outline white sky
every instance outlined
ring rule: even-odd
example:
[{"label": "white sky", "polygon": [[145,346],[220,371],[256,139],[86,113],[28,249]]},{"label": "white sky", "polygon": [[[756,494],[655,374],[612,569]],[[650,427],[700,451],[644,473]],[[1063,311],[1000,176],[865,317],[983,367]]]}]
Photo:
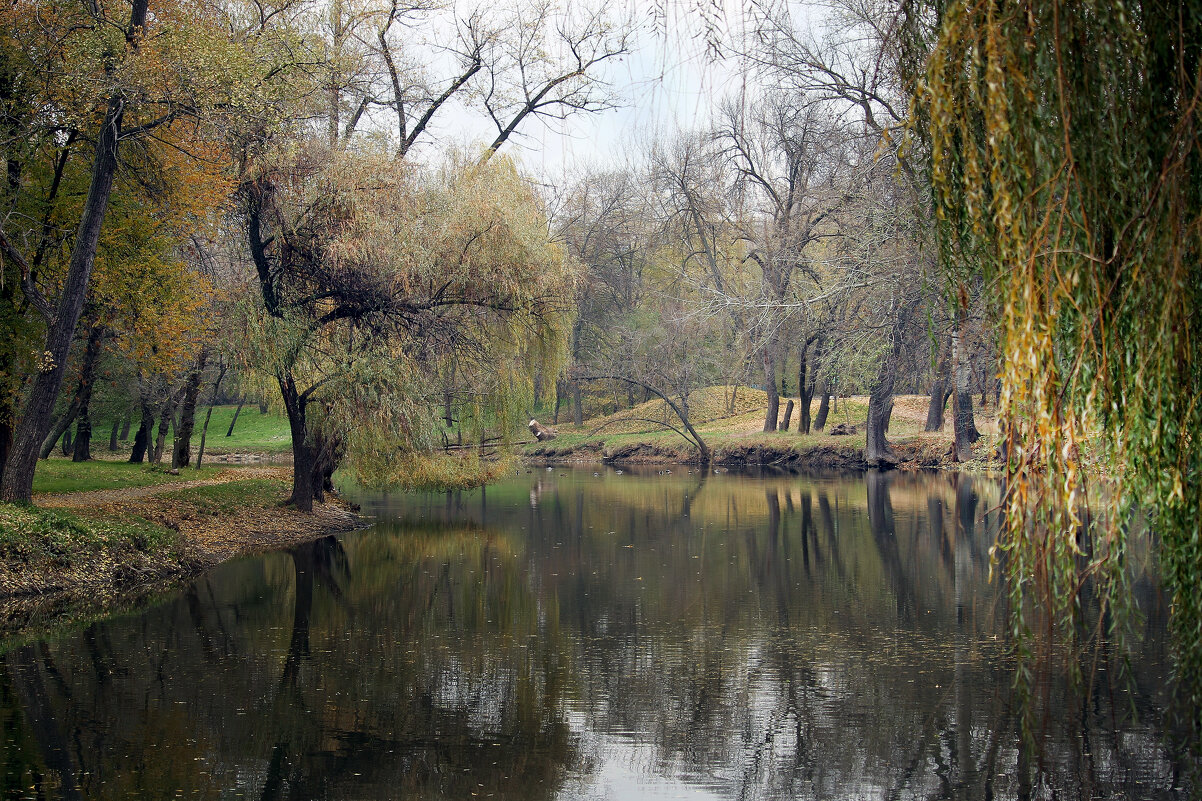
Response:
[{"label": "white sky", "polygon": [[[601,75],[612,87],[619,107],[608,111],[576,114],[565,122],[528,119],[503,149],[532,173],[552,182],[590,166],[616,165],[638,155],[639,146],[651,133],[704,127],[722,96],[738,90],[741,79],[736,58],[719,59],[707,53],[699,34],[702,25],[693,12],[693,0],[663,0],[667,10],[677,18],[662,26],[652,23],[649,3],[627,0],[625,4],[638,25],[630,53],[605,63]],[[488,120],[459,107],[443,117],[436,138],[463,146],[491,141],[496,132]],[[724,0],[727,36],[737,35],[745,17],[744,3],[737,0]]]}]

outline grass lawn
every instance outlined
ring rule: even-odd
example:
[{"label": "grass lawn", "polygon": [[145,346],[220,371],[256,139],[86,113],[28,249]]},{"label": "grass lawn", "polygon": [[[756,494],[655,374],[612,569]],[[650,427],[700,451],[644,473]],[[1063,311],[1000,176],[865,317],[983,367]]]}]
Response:
[{"label": "grass lawn", "polygon": [[38,461],[33,486],[34,493],[56,493],[146,486],[192,480],[214,476],[220,467],[183,468],[178,476],[169,474],[163,466],[156,467],[119,461],[104,461],[98,460],[76,463],[64,458],[53,458]]},{"label": "grass lawn", "polygon": [[[238,417],[232,437],[225,436],[237,407],[233,405],[214,407],[206,442],[206,453],[216,454],[225,453],[280,453],[291,451],[291,438],[287,416],[274,410],[262,415],[255,404],[246,404]],[[199,448],[200,431],[208,407],[197,409],[196,428],[193,440],[193,453]]]},{"label": "grass lawn", "polygon": [[123,555],[134,553],[156,555],[170,553],[179,541],[177,532],[136,517],[121,520],[99,516],[79,515],[60,510],[50,510],[10,504],[0,504],[0,559],[12,566],[55,566],[60,569],[69,569],[75,564],[96,559],[98,554],[119,562]]},{"label": "grass lawn", "polygon": [[[205,447],[206,456],[231,453],[288,453],[291,449],[290,430],[286,415],[273,410],[261,415],[256,404],[248,403],[241,409],[232,436],[226,436],[237,405],[214,406],[208,430]],[[110,419],[96,423],[92,443],[93,454],[101,458],[107,454],[108,436],[112,423]],[[208,407],[203,405],[197,409],[191,449],[194,457],[199,450],[201,433]],[[128,454],[136,429],[134,425],[120,451]],[[167,437],[165,458],[169,459],[174,430]]]},{"label": "grass lawn", "polygon": [[187,505],[193,512],[208,515],[233,514],[245,509],[270,507],[278,505],[287,498],[290,487],[287,481],[267,478],[246,480],[200,487],[190,487],[162,493],[159,497],[176,505]]}]

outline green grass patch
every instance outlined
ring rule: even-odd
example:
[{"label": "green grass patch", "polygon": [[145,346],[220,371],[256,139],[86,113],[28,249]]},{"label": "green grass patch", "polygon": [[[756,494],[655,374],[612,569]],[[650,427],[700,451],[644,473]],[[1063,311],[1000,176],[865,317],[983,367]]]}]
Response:
[{"label": "green grass patch", "polygon": [[92,561],[99,555],[107,555],[117,561],[125,553],[164,554],[172,551],[178,540],[178,533],[138,518],[117,519],[79,515],[57,510],[49,510],[19,505],[0,504],[0,560],[9,563],[38,564],[65,567]]},{"label": "green grass patch", "polygon": [[[206,441],[206,453],[216,454],[227,453],[283,453],[291,450],[291,435],[287,417],[283,413],[272,410],[265,414],[260,413],[256,404],[246,404],[238,417],[232,436],[225,437],[237,405],[214,407]],[[197,428],[193,441],[194,452],[199,446],[199,430],[208,409],[198,409],[196,423]]]},{"label": "green grass patch", "polygon": [[[231,436],[225,436],[236,411],[237,405],[225,405],[214,407],[206,438],[205,449],[206,456],[230,453],[285,453],[291,451],[291,440],[289,424],[285,414],[273,410],[261,415],[257,405],[248,403],[242,408]],[[99,454],[107,453],[107,437],[102,434],[108,431],[112,423],[110,418],[98,424],[93,442],[93,452]],[[197,408],[192,444],[193,457],[199,451],[201,431],[208,409],[207,405]],[[130,444],[136,432],[136,424],[130,431],[123,450],[128,453]],[[168,457],[174,432],[173,428],[167,438]]]},{"label": "green grass patch", "polygon": [[36,493],[56,493],[157,485],[198,479],[216,475],[218,467],[182,468],[179,475],[170,475],[164,466],[154,466],[124,462],[96,460],[76,463],[62,457],[38,461],[32,489]]},{"label": "green grass patch", "polygon": [[188,505],[198,513],[212,515],[234,514],[247,508],[262,508],[279,504],[285,500],[290,489],[287,482],[277,479],[253,479],[199,487],[192,487],[163,493],[158,497],[172,503]]}]

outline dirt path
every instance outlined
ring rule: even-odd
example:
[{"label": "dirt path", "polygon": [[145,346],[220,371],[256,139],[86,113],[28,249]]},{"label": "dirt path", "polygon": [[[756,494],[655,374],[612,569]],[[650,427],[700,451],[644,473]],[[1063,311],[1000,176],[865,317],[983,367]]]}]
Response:
[{"label": "dirt path", "polygon": [[35,494],[33,500],[37,506],[57,508],[85,508],[106,506],[184,489],[266,478],[273,478],[286,480],[291,478],[291,467],[241,467],[223,470],[211,478],[143,486],[58,493]]}]

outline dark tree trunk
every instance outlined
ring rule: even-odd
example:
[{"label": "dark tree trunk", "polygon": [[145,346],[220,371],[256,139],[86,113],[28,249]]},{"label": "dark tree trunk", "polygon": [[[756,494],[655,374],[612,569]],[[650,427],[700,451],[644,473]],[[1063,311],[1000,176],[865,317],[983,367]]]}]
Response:
[{"label": "dark tree trunk", "polygon": [[895,465],[898,460],[886,438],[893,406],[893,399],[896,376],[902,353],[900,329],[906,312],[899,308],[893,332],[893,345],[884,357],[869,398],[866,439],[865,459],[870,467],[887,467]]},{"label": "dark tree trunk", "polygon": [[823,431],[830,411],[830,404],[831,396],[828,388],[824,386],[821,394],[819,406],[814,423],[814,430],[819,431]]},{"label": "dark tree trunk", "polygon": [[[798,376],[798,383],[800,403],[798,426],[798,432],[802,434],[809,434],[811,430],[811,406],[816,387],[810,380],[807,353],[812,340],[808,340],[800,347],[800,354]],[[822,343],[819,338],[815,354],[816,359]]]},{"label": "dark tree trunk", "polygon": [[[48,354],[50,367],[34,377],[23,412],[16,427],[16,435],[0,485],[0,499],[11,502],[30,503],[33,479],[40,448],[49,428],[50,418],[62,384],[69,349],[83,306],[94,262],[101,229],[107,210],[117,167],[117,153],[126,101],[124,95],[116,94],[110,100],[97,138],[91,179],[69,261],[67,274],[58,305],[51,318],[43,350]],[[133,44],[146,21],[148,0],[134,0],[126,40]]]},{"label": "dark tree trunk", "polygon": [[579,381],[573,381],[572,386],[573,412],[573,419],[576,426],[583,426],[583,420],[582,391]]},{"label": "dark tree trunk", "polygon": [[7,462],[9,453],[12,445],[14,433],[11,421],[6,412],[10,411],[10,405],[4,404],[4,419],[0,420],[0,480],[2,480],[3,468]]},{"label": "dark tree trunk", "polygon": [[294,467],[292,494],[287,502],[304,512],[312,512],[314,497],[314,474],[317,461],[317,453],[308,431],[306,416],[307,399],[301,396],[291,375],[287,375],[278,379],[285,408],[289,421],[292,444]]},{"label": "dark tree trunk", "polygon": [[119,434],[121,426],[121,421],[115,417],[111,427],[108,448],[109,452],[115,452],[118,448]]},{"label": "dark tree trunk", "polygon": [[106,332],[104,326],[93,326],[89,334],[81,375],[78,396],[78,408],[76,434],[72,458],[76,463],[91,460],[90,448],[92,431],[90,415],[90,404],[94,382],[96,366],[99,361],[104,336]]},{"label": "dark tree trunk", "polygon": [[67,429],[64,433],[61,441],[62,445],[61,452],[64,457],[71,457],[74,451],[74,442],[71,430]]},{"label": "dark tree trunk", "polygon": [[269,402],[265,400],[260,400],[258,403],[259,414],[263,415],[267,414],[269,410]]},{"label": "dark tree trunk", "polygon": [[61,418],[55,421],[40,450],[39,457],[44,459],[49,457],[54,448],[69,430],[70,426],[74,423],[78,410],[77,395]]},{"label": "dark tree trunk", "polygon": [[969,386],[970,377],[961,328],[958,323],[952,334],[952,352],[954,388],[954,430],[953,459],[958,462],[970,461],[973,457],[972,444],[981,437],[974,423]]},{"label": "dark tree trunk", "polygon": [[218,375],[214,382],[212,398],[211,399],[202,428],[201,440],[196,462],[196,469],[199,470],[202,464],[207,436],[207,432],[210,422],[213,410],[220,395],[220,386],[227,371],[227,367],[222,359],[219,359],[219,364]]},{"label": "dark tree trunk", "polygon": [[792,416],[794,409],[794,401],[790,398],[786,404],[785,412],[780,426],[780,430],[785,431],[789,431]]},{"label": "dark tree trunk", "polygon": [[230,437],[232,436],[236,422],[244,405],[244,401],[240,401],[237,406],[234,414],[225,436]]},{"label": "dark tree trunk", "polygon": [[118,437],[119,441],[126,441],[128,438],[132,423],[132,408],[126,410],[125,414],[122,420],[120,431]]},{"label": "dark tree trunk", "polygon": [[167,435],[172,424],[176,406],[178,405],[184,388],[182,386],[176,393],[168,395],[160,411],[157,434],[150,450],[149,457],[151,464],[160,464],[162,457]]},{"label": "dark tree trunk", "polygon": [[92,431],[90,417],[86,405],[77,418],[76,435],[72,453],[73,462],[82,462],[91,460],[90,448]]},{"label": "dark tree trunk", "polygon": [[154,423],[154,414],[149,395],[150,391],[148,382],[142,379],[141,384],[139,403],[140,413],[140,424],[134,438],[129,463],[143,463],[149,451],[150,439]]},{"label": "dark tree trunk", "polygon": [[[42,445],[39,457],[47,458],[60,438],[69,431],[70,427],[77,419],[90,398],[91,389],[102,349],[103,339],[106,332],[104,327],[97,325],[90,329],[81,366],[80,377],[70,405],[62,417],[56,421]],[[72,455],[69,435],[64,441],[63,451],[64,455]]]},{"label": "dark tree trunk", "polygon": [[766,400],[768,404],[763,428],[764,432],[776,431],[780,408],[780,398],[777,392],[777,386],[775,352],[774,341],[769,341],[765,346],[762,353],[762,360],[765,378],[764,385],[768,396]]},{"label": "dark tree trunk", "polygon": [[315,502],[324,503],[327,492],[333,492],[335,488],[332,481],[332,477],[342,457],[342,445],[339,437],[329,438],[319,436],[316,440],[314,467],[314,473],[312,483]]},{"label": "dark tree trunk", "polygon": [[556,391],[553,415],[552,421],[553,425],[558,425],[558,419],[564,393],[564,383],[562,379],[557,379],[556,384]]},{"label": "dark tree trunk", "polygon": [[944,424],[944,411],[948,397],[951,391],[949,374],[950,364],[950,342],[945,342],[942,355],[939,361],[930,395],[930,402],[924,431],[931,432],[941,430]]},{"label": "dark tree trunk", "polygon": [[887,380],[879,382],[870,395],[866,427],[867,435],[865,458],[870,466],[878,467],[896,464],[897,460],[886,437],[893,404],[892,377]]},{"label": "dark tree trunk", "polygon": [[190,466],[191,461],[191,439],[194,428],[195,412],[198,400],[202,375],[208,357],[207,348],[202,348],[185,382],[184,393],[172,456],[172,469]]}]

